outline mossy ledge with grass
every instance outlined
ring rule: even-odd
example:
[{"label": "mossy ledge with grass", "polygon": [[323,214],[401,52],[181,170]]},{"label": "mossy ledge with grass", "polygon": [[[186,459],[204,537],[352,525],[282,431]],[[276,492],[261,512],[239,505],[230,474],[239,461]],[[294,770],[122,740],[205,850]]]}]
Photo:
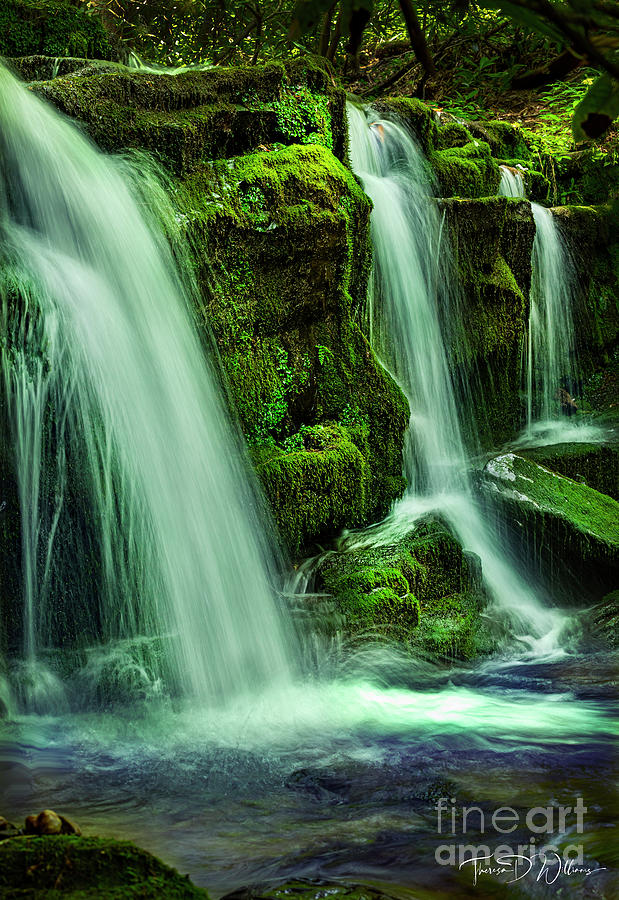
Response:
[{"label": "mossy ledge with grass", "polygon": [[52,900],[66,897],[82,900],[106,897],[110,900],[151,900],[189,900],[193,898],[209,898],[206,891],[193,885],[189,879],[132,843],[104,838],[60,835],[28,836],[24,835],[0,841],[0,895],[7,900],[26,898],[30,900]]}]

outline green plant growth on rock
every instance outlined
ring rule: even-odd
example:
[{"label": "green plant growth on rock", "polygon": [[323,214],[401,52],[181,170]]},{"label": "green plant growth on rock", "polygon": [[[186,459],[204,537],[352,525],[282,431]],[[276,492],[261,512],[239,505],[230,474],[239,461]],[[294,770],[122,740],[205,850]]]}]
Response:
[{"label": "green plant growth on rock", "polygon": [[529,311],[528,299],[531,279],[531,256],[535,230],[529,202],[494,197],[477,200],[444,200],[441,205],[447,217],[462,296],[460,307],[450,325],[448,350],[456,385],[466,385],[467,390],[461,399],[464,411],[460,418],[470,438],[476,434],[484,447],[497,446],[514,436],[521,427],[523,407],[521,395],[521,351],[526,335]]},{"label": "green plant growth on rock", "polygon": [[614,442],[597,444],[579,443],[565,443],[523,450],[520,455],[573,480],[582,483],[614,499],[619,501],[619,444]]},{"label": "green plant growth on rock", "polygon": [[207,892],[194,886],[191,882],[153,856],[128,842],[97,838],[56,835],[52,836],[16,837],[0,842],[0,894],[4,897],[27,897],[33,900],[52,900],[65,897],[81,900],[104,897],[113,900],[176,898],[186,900],[193,898],[208,898]]},{"label": "green plant growth on rock", "polygon": [[581,591],[602,592],[615,586],[619,572],[619,502],[588,486],[551,470],[524,456],[509,453],[490,461],[484,471],[485,495],[496,507],[503,519],[508,523],[532,565],[539,566],[543,562],[546,573],[559,584],[571,577],[578,579]]},{"label": "green plant growth on rock", "polygon": [[581,206],[562,207],[556,210],[561,229],[576,265],[578,289],[574,305],[575,341],[581,370],[585,376],[605,365],[617,344],[619,333],[619,218],[616,205],[599,207]]},{"label": "green plant growth on rock", "polygon": [[[401,458],[403,435],[408,419],[407,404],[398,388],[379,364],[355,320],[365,296],[371,258],[369,239],[369,202],[349,170],[336,160],[325,146],[297,145],[205,165],[178,184],[177,202],[198,262],[198,276],[208,301],[201,313],[212,327],[230,389],[231,405],[237,410],[281,532],[292,554],[314,539],[383,515],[403,489]],[[329,501],[319,496],[319,489],[333,493]]]},{"label": "green plant growth on rock", "polygon": [[388,543],[347,549],[325,556],[317,577],[317,588],[330,594],[344,621],[342,628],[347,635],[358,638],[380,634],[411,643],[421,651],[440,659],[468,658],[490,649],[492,642],[481,631],[479,615],[486,602],[481,586],[480,562],[474,555],[464,552],[458,542],[443,524],[431,517],[416,524],[407,535]]},{"label": "green plant growth on rock", "polygon": [[52,57],[66,56],[101,59],[113,59],[113,52],[104,29],[98,17],[92,15],[70,3],[59,0],[3,0],[0,9],[0,56],[12,57],[42,54]]},{"label": "green plant growth on rock", "polygon": [[461,147],[435,151],[430,158],[430,162],[435,172],[442,196],[447,197],[461,196],[471,198],[491,196],[497,194],[500,178],[499,164],[491,156],[489,144],[481,141],[475,140]]},{"label": "green plant growth on rock", "polygon": [[341,159],[346,159],[347,145],[343,92],[334,87],[323,70],[307,61],[295,60],[288,63],[273,63],[245,69],[218,68],[211,70],[153,74],[119,67],[113,71],[93,70],[83,73],[72,73],[33,85],[33,90],[66,114],[83,122],[92,138],[105,151],[114,151],[135,148],[149,150],[168,168],[179,173],[190,171],[205,160],[233,156],[257,149],[297,143],[322,144]]}]

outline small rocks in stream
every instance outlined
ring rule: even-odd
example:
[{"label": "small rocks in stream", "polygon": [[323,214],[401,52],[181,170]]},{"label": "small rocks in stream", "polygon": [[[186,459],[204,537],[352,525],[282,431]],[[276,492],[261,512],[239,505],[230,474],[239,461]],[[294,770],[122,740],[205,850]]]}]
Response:
[{"label": "small rocks in stream", "polygon": [[25,833],[29,835],[54,835],[58,834],[69,835],[81,835],[81,831],[79,827],[69,819],[59,814],[52,810],[44,810],[36,816],[34,815],[27,816],[25,822]]}]

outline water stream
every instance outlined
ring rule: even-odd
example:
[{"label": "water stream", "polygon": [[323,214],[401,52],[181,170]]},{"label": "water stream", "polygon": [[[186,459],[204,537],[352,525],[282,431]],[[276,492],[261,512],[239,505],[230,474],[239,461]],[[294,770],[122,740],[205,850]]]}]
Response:
[{"label": "water stream", "polygon": [[530,583],[530,579],[501,542],[473,494],[470,477],[470,465],[461,431],[454,387],[448,364],[443,322],[457,313],[455,293],[457,284],[451,260],[448,235],[433,195],[433,187],[424,155],[409,132],[397,122],[388,121],[348,103],[352,165],[373,202],[371,221],[375,284],[369,299],[377,308],[372,312],[372,323],[379,323],[379,341],[375,341],[383,358],[409,399],[411,414],[404,464],[408,491],[378,534],[360,536],[359,541],[390,540],[410,529],[413,520],[432,510],[445,516],[464,546],[481,557],[483,577],[500,615],[511,621],[516,635],[536,653],[557,651],[565,621],[561,611],[553,609],[539,586]]},{"label": "water stream", "polygon": [[[532,276],[528,330],[524,359],[526,403],[526,423],[521,440],[523,444],[603,440],[603,430],[578,418],[578,409],[571,396],[578,390],[579,375],[574,332],[574,308],[577,290],[576,271],[571,255],[562,237],[558,221],[551,210],[532,201],[531,208],[536,228],[532,256]],[[502,166],[499,190],[500,196],[526,198],[524,178],[518,171]]]},{"label": "water stream", "polygon": [[[0,69],[0,225],[5,273],[3,363],[9,422],[14,437],[16,478],[22,513],[23,639],[14,674],[21,701],[47,713],[52,698],[38,697],[45,682],[58,680],[72,653],[81,669],[69,682],[111,697],[126,689],[187,695],[215,703],[259,685],[289,680],[291,666],[284,623],[274,600],[274,563],[269,524],[251,484],[239,436],[229,424],[217,376],[209,367],[192,319],[190,272],[182,273],[161,228],[176,233],[175,215],[158,180],[141,161],[141,199],[133,194],[127,164],[99,153],[77,129],[26,91],[5,69]],[[49,659],[54,669],[51,678],[41,673]]]}]

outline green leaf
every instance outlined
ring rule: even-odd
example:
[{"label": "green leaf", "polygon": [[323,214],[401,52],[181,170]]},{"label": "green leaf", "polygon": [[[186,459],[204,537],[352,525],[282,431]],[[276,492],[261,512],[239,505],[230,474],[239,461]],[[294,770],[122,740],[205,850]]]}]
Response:
[{"label": "green leaf", "polygon": [[592,84],[585,96],[575,108],[572,124],[573,135],[576,142],[593,140],[602,136],[619,115],[619,83],[607,74],[603,74]]}]

